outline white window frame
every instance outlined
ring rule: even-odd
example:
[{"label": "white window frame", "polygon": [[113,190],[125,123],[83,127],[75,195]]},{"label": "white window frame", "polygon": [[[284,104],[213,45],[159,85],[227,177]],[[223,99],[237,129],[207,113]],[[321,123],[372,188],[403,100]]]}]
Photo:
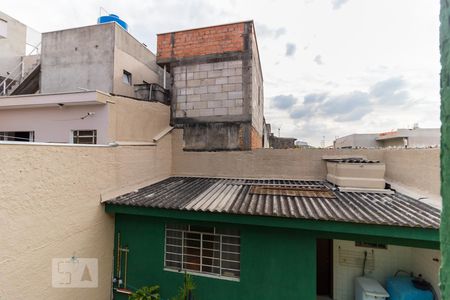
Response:
[{"label": "white window frame", "polygon": [[[85,138],[87,137],[91,137],[94,139],[94,143],[90,143],[94,145],[98,143],[98,131],[95,129],[73,129],[75,130],[71,130],[71,139],[70,143],[73,144],[79,144],[84,145],[84,143],[75,143],[75,139],[76,135],[75,134],[76,132],[85,131],[92,131],[93,134],[91,135],[86,135],[80,136]],[[79,134],[78,137],[80,137]]]},{"label": "white window frame", "polygon": [[[184,225],[166,224],[165,231],[164,260],[164,270],[174,272],[185,272],[194,275],[233,281],[240,281],[241,268],[240,263],[240,244],[241,246],[240,234],[230,234],[218,233],[218,230],[214,227],[208,227],[214,230],[212,231],[197,231],[191,228],[199,227],[194,225]],[[184,257],[189,254],[185,254],[186,248],[190,248],[195,249],[191,246],[186,246],[186,240],[193,240],[186,237],[189,233],[200,234],[200,248],[196,248],[201,253],[197,256],[199,259],[199,264],[188,262],[189,265],[198,265],[200,270],[193,270],[185,267],[185,262]],[[211,250],[214,251],[219,251],[219,258],[211,257],[203,255],[203,237],[204,235],[218,237],[219,241],[219,250]],[[209,259],[219,260],[218,266],[212,265],[204,265],[203,262],[204,258]],[[223,267],[224,262],[236,263],[239,264],[239,269],[235,269]],[[239,248],[238,252],[223,251],[223,245],[228,245]],[[225,253],[239,256],[239,260],[233,260],[225,259],[221,256]],[[223,270],[228,270],[238,272],[238,276],[223,275]],[[239,243],[226,243],[223,241],[226,237],[238,239]],[[181,240],[181,246],[179,245],[168,243],[168,238]],[[170,260],[167,258],[169,254],[180,256],[181,254],[181,260]],[[208,267],[218,269],[218,273],[203,271],[203,267]],[[181,251],[177,253],[167,251],[169,247],[179,247]],[[172,236],[168,236],[168,232],[174,232],[181,233],[181,238]],[[169,262],[176,263],[181,265],[181,267],[169,266],[166,264]],[[187,227],[184,229],[175,229],[174,226],[182,226]],[[218,243],[208,240],[207,243]],[[195,256],[191,254],[188,256]]]}]

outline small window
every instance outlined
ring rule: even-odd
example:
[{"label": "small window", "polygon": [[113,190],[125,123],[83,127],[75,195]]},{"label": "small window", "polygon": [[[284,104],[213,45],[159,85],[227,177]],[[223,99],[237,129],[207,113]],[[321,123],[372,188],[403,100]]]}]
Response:
[{"label": "small window", "polygon": [[7,38],[7,32],[8,24],[6,20],[0,19],[0,39],[5,38]]},{"label": "small window", "polygon": [[259,86],[258,86],[258,107],[261,103],[261,93],[262,95],[261,91],[261,87]]},{"label": "small window", "polygon": [[165,268],[180,271],[203,274],[210,276],[237,279],[240,277],[240,236],[239,231],[231,229],[224,230],[213,227],[182,225],[166,225],[165,262]]},{"label": "small window", "polygon": [[7,141],[26,142],[34,142],[34,132],[32,131],[21,131],[13,132],[10,131],[6,132],[0,132],[0,141]]},{"label": "small window", "polygon": [[356,241],[355,244],[356,247],[375,248],[373,249],[387,249],[387,245],[386,244],[376,243],[371,243]]},{"label": "small window", "polygon": [[124,83],[131,86],[132,84],[132,74],[129,72],[125,70],[123,70],[123,78],[122,76],[123,83]]},{"label": "small window", "polygon": [[97,144],[97,131],[95,130],[73,130],[73,143],[76,144]]}]

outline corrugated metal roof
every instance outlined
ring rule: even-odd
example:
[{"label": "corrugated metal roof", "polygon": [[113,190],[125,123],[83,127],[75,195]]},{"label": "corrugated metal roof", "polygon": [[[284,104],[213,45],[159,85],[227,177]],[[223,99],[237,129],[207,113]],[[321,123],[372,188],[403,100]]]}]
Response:
[{"label": "corrugated metal roof", "polygon": [[[110,204],[205,212],[268,216],[361,223],[438,229],[440,224],[440,211],[422,202],[399,193],[388,194],[357,192],[343,192],[333,189],[328,183],[321,181],[241,179],[208,178],[188,177],[172,177],[105,202]],[[300,193],[285,192],[290,189],[300,191],[307,191],[316,190],[321,192],[311,193]],[[255,186],[270,192],[262,193],[255,193]],[[324,190],[329,189],[332,195],[323,196]]]}]

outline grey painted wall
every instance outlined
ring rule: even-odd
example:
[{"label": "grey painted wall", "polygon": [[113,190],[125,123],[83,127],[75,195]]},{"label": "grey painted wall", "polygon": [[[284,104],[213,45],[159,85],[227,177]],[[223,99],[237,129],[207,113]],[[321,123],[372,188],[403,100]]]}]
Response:
[{"label": "grey painted wall", "polygon": [[42,43],[41,68],[41,93],[51,93],[80,91],[80,89],[97,90],[108,92],[112,92],[112,87],[114,59],[114,31],[115,27],[113,23],[97,25],[45,33],[43,34]]},{"label": "grey painted wall", "polygon": [[0,11],[0,19],[1,19],[7,22],[7,37],[0,39],[0,76],[6,76],[6,72],[12,72],[15,67],[20,63],[21,57],[25,55],[26,47],[26,43],[27,27],[23,24],[11,17],[7,15]]},{"label": "grey painted wall", "polygon": [[[162,69],[156,65],[155,55],[132,36],[115,23],[107,23],[47,33],[43,34],[41,66],[41,93],[52,93],[78,91],[82,89],[95,90],[131,97],[135,97],[134,84],[139,84],[145,82],[162,84]],[[132,74],[132,84],[127,84],[122,81],[124,70]]]}]

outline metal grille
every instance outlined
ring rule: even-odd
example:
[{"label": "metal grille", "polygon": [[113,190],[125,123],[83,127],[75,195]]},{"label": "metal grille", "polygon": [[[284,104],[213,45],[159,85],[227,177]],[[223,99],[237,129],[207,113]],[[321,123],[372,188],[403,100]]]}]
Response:
[{"label": "metal grille", "polygon": [[97,131],[95,130],[73,130],[73,143],[76,144],[96,144],[97,142]]},{"label": "metal grille", "polygon": [[225,230],[212,227],[208,227],[188,225],[166,225],[165,264],[165,268],[177,270],[204,274],[221,277],[240,278],[240,235],[238,231],[234,230]]}]

